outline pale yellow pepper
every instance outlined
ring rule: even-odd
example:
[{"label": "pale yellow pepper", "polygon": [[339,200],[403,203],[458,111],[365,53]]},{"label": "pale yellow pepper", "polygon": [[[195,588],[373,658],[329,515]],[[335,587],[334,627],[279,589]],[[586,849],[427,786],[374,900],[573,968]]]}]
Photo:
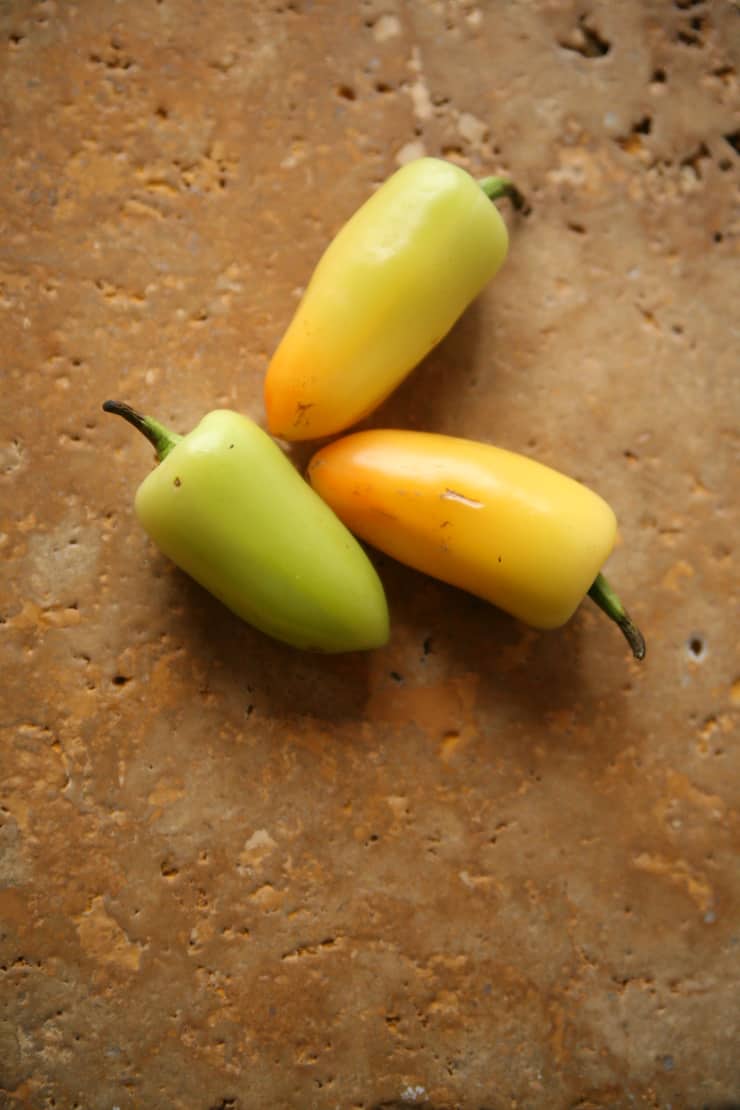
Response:
[{"label": "pale yellow pepper", "polygon": [[323,448],[312,459],[307,474],[312,485],[348,527],[366,541],[408,565],[484,598],[536,628],[551,629],[566,623],[587,593],[620,625],[638,659],[645,654],[644,640],[599,571],[614,546],[617,524],[610,505],[585,486],[533,460],[490,445],[435,434],[389,430],[372,430],[347,436]]},{"label": "pale yellow pepper", "polygon": [[270,363],[265,383],[265,402],[269,432],[288,440],[319,438],[345,430],[377,407],[443,337],[506,259],[509,233],[492,199],[508,195],[518,206],[523,200],[510,182],[492,177],[478,182],[460,167],[440,159],[424,158],[408,164],[391,176],[346,223],[321,257],[294,317]]}]

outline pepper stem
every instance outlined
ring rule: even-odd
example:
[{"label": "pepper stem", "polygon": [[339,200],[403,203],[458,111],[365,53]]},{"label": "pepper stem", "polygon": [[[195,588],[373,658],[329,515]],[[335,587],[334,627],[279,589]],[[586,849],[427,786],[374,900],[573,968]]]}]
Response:
[{"label": "pepper stem", "polygon": [[490,176],[479,180],[478,184],[491,201],[506,197],[508,197],[516,210],[521,211],[526,208],[526,202],[522,193],[512,181],[498,176]]},{"label": "pepper stem", "polygon": [[153,418],[141,415],[127,404],[122,402],[109,400],[104,402],[102,408],[106,412],[121,416],[145,436],[155,448],[158,461],[162,462],[183,437],[172,432]]},{"label": "pepper stem", "polygon": [[604,576],[600,572],[588,592],[592,599],[620,628],[628,642],[635,658],[640,661],[645,657],[646,647],[644,637],[627,613],[621,601]]}]

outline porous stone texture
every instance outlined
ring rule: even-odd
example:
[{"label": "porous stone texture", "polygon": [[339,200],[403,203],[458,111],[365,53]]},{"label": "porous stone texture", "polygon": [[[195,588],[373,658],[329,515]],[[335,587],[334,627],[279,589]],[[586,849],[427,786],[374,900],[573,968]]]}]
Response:
[{"label": "porous stone texture", "polygon": [[[738,799],[737,440],[738,10],[723,0],[313,2],[277,0],[5,0],[0,7],[2,495],[2,775],[0,782],[0,1104],[11,1108],[235,1110],[425,1106],[429,1110],[726,1106],[740,1101]],[[530,200],[529,215],[507,213],[512,245],[506,266],[435,352],[369,422],[469,435],[529,453],[596,488],[617,510],[622,539],[606,570],[648,638],[647,662],[635,664],[617,630],[587,601],[563,631],[538,634],[471,597],[377,557],[392,609],[393,639],[385,651],[325,659],[291,651],[244,626],[155,552],[133,516],[133,493],[153,461],[144,440],[99,409],[106,396],[124,399],[184,432],[212,408],[229,405],[262,421],[262,375],[318,258],[340,224],[402,162],[423,153],[446,156],[478,175],[508,171]]]}]

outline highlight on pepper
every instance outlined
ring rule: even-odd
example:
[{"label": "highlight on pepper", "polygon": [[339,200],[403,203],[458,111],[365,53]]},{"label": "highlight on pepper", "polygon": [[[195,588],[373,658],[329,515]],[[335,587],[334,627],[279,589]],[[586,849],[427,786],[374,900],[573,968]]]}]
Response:
[{"label": "highlight on pepper", "polygon": [[485,599],[535,628],[550,629],[564,625],[587,594],[619,625],[637,659],[645,656],[645,641],[600,570],[614,547],[617,526],[614,512],[603,499],[583,485],[538,462],[491,445],[430,433],[373,429],[349,435],[317,451],[308,466],[308,478],[314,488],[356,535],[403,563]]},{"label": "highlight on pepper", "polygon": [[245,621],[273,637],[299,648],[333,653],[372,649],[386,644],[390,631],[385,593],[374,568],[353,536],[304,480],[274,441],[250,419],[226,409],[208,413],[188,435],[180,436],[121,402],[106,401],[103,410],[124,417],[154,445],[159,464],[140,484],[134,505],[141,524],[163,553]]},{"label": "highlight on pepper", "polygon": [[345,430],[374,410],[449,331],[458,318],[503,264],[509,247],[506,224],[491,200],[507,196],[520,208],[523,200],[515,186],[504,178],[490,177],[478,182],[460,167],[440,159],[424,158],[408,163],[389,178],[344,225],[320,259],[297,310],[268,367],[264,390],[269,432],[290,441],[319,438]]}]

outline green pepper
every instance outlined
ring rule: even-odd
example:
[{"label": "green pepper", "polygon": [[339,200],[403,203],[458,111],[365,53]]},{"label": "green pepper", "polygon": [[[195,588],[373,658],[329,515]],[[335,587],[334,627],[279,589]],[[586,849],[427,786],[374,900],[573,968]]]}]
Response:
[{"label": "green pepper", "polygon": [[367,650],[385,645],[390,631],[385,593],[374,569],[358,542],[298,473],[273,439],[248,418],[229,410],[213,410],[186,436],[178,436],[150,417],[140,415],[122,402],[106,401],[103,410],[122,416],[144,434],[154,446],[160,464],[144,479],[137,492],[135,506],[141,524],[163,553],[241,618],[271,636],[299,648],[328,652]]},{"label": "green pepper", "polygon": [[287,440],[317,439],[343,430],[373,411],[451,328],[457,319],[504,262],[508,246],[507,227],[491,200],[506,195],[519,207],[524,201],[513,183],[492,176],[477,183],[464,169],[439,159],[423,158],[407,164],[388,179],[339,231],[319,262],[295,314],[269,366],[264,386],[268,431]]}]

